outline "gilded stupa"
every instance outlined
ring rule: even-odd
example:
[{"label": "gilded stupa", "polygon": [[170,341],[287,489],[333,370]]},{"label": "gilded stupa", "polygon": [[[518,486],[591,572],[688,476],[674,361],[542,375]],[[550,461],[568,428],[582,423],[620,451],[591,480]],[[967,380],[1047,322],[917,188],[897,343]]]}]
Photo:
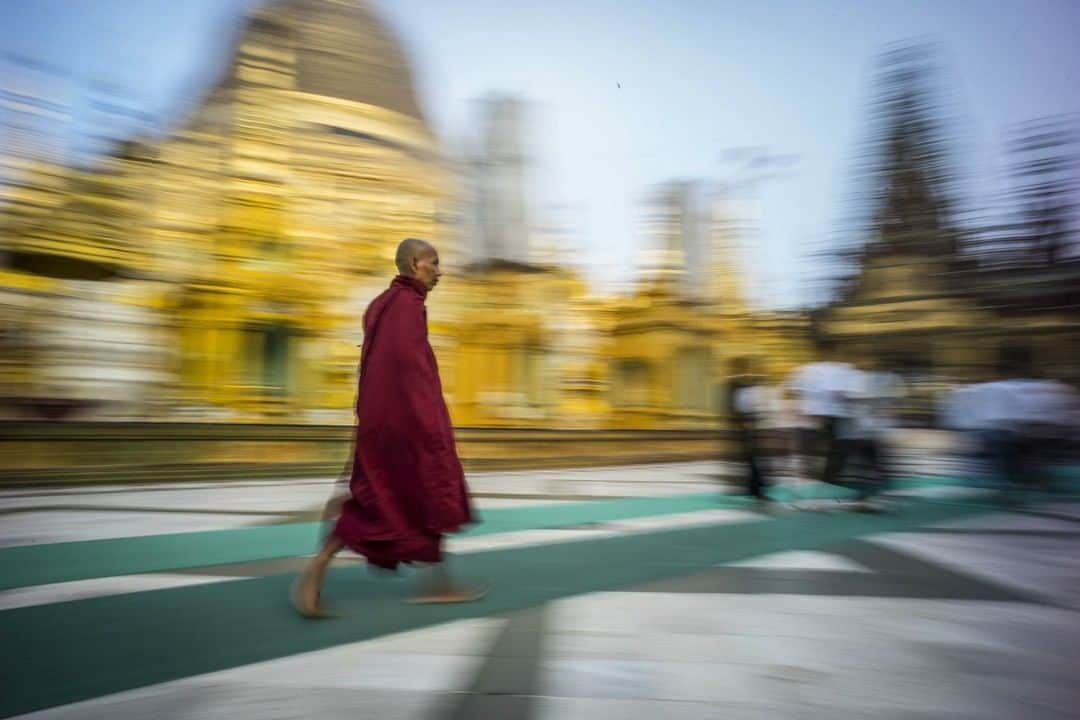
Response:
[{"label": "gilded stupa", "polygon": [[445,159],[418,103],[405,51],[371,7],[360,0],[282,0],[259,6],[239,26],[225,71],[165,138],[127,138],[89,170],[37,163],[6,197],[0,272],[0,414],[4,417],[346,425],[351,421],[363,310],[393,274],[392,254],[403,236],[434,238],[449,278],[429,307],[429,329],[454,421],[464,426],[566,429],[714,427],[716,385],[723,382],[729,357],[756,347],[731,277],[723,228],[690,213],[678,185],[664,191],[663,273],[645,278],[631,299],[593,296],[580,273],[530,248],[521,115],[512,99],[495,98],[484,156],[463,171]]},{"label": "gilded stupa", "polygon": [[[0,286],[10,353],[3,369],[6,414],[32,413],[47,404],[66,408],[57,412],[105,418],[170,417],[227,420],[275,419],[301,422],[349,420],[362,309],[391,274],[393,246],[405,235],[437,237],[437,214],[450,190],[438,147],[417,101],[406,56],[397,40],[366,3],[331,0],[280,0],[255,9],[240,27],[226,73],[166,138],[126,140],[89,170],[40,168],[23,179],[5,229],[3,250],[9,259]],[[454,248],[440,244],[445,261],[453,262]]]}]

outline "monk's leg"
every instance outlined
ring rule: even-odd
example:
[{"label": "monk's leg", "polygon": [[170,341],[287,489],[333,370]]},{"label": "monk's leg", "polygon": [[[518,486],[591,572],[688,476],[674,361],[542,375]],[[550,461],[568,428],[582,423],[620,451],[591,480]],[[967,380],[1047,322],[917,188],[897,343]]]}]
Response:
[{"label": "monk's leg", "polygon": [[485,585],[477,586],[461,586],[451,580],[445,561],[430,565],[425,571],[426,579],[421,582],[419,590],[409,602],[420,604],[451,603],[458,603],[475,601],[481,599],[487,592],[489,588]]},{"label": "monk's leg", "polygon": [[318,554],[310,560],[294,587],[294,603],[298,611],[306,617],[319,617],[324,615],[320,606],[320,596],[327,569],[334,556],[344,547],[344,543],[335,535],[331,534],[326,541]]}]

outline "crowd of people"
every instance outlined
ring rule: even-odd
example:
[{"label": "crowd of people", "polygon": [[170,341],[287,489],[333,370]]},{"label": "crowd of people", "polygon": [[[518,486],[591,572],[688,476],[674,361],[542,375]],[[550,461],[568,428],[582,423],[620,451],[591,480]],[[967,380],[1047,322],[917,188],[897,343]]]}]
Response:
[{"label": "crowd of people", "polygon": [[[867,511],[883,510],[880,500],[896,475],[897,438],[911,417],[911,388],[900,372],[874,360],[851,363],[840,358],[832,347],[821,346],[822,359],[800,367],[781,384],[767,385],[755,372],[751,358],[736,359],[723,401],[724,414],[732,429],[747,493],[765,504],[774,499],[768,488],[782,478],[810,479],[852,490],[852,508]],[[1004,349],[993,380],[955,385],[940,395],[931,428],[950,433],[949,445],[965,480],[996,486],[1009,499],[1026,489],[1052,486],[1055,468],[1077,455],[1077,429],[1080,425],[1080,396],[1065,382],[1038,376],[1028,352],[1015,348]]]}]

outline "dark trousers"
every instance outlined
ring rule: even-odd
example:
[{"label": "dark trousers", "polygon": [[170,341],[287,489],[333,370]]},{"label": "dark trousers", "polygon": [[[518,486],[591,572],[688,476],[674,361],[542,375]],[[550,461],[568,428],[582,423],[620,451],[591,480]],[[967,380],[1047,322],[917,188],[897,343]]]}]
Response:
[{"label": "dark trousers", "polygon": [[764,476],[761,470],[760,453],[753,431],[748,428],[737,428],[737,438],[739,445],[739,456],[745,467],[747,490],[748,494],[756,498],[763,498],[766,484]]},{"label": "dark trousers", "polygon": [[849,443],[838,437],[837,430],[837,419],[833,417],[826,417],[823,422],[821,432],[821,441],[825,458],[825,462],[821,478],[822,482],[830,484],[839,484],[838,480],[846,464],[850,447]]},{"label": "dark trousers", "polygon": [[1021,487],[1031,476],[1026,445],[1016,433],[1000,430],[993,430],[980,433],[984,446],[984,451],[989,457],[993,465],[995,478],[998,483],[1006,487]]},{"label": "dark trousers", "polygon": [[857,461],[863,474],[861,481],[856,488],[862,499],[884,491],[888,489],[889,477],[879,441],[873,438],[860,438],[849,441],[849,457]]},{"label": "dark trousers", "polygon": [[[888,489],[888,477],[880,444],[877,440],[871,437],[861,438],[842,438],[838,436],[837,418],[825,418],[822,430],[822,441],[824,445],[825,463],[821,478],[822,482],[855,490],[859,495],[861,500]],[[857,480],[845,478],[850,465],[853,460],[859,464],[862,475]]]}]

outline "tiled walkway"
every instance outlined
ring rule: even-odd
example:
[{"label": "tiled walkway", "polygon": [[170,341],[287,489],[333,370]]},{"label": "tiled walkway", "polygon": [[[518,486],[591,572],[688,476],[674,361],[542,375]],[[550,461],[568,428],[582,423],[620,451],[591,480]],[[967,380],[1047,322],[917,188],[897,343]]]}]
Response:
[{"label": "tiled walkway", "polygon": [[[1080,500],[1071,493],[1032,497],[1026,505],[1005,510],[985,492],[941,482],[908,482],[884,515],[854,514],[815,484],[798,484],[786,496],[817,497],[766,514],[717,488],[714,465],[702,463],[480,478],[485,524],[453,541],[453,565],[463,577],[494,581],[493,592],[479,604],[423,607],[404,604],[412,577],[374,575],[355,560],[341,559],[327,584],[327,600],[343,617],[315,623],[297,618],[285,601],[289,584],[319,535],[311,516],[329,491],[326,482],[262,483],[4,493],[0,502],[0,638],[1,716],[73,718],[658,718],[1066,718],[1080,706],[1076,669],[1080,664]],[[591,501],[513,500],[489,488],[549,487],[573,479]]]}]

